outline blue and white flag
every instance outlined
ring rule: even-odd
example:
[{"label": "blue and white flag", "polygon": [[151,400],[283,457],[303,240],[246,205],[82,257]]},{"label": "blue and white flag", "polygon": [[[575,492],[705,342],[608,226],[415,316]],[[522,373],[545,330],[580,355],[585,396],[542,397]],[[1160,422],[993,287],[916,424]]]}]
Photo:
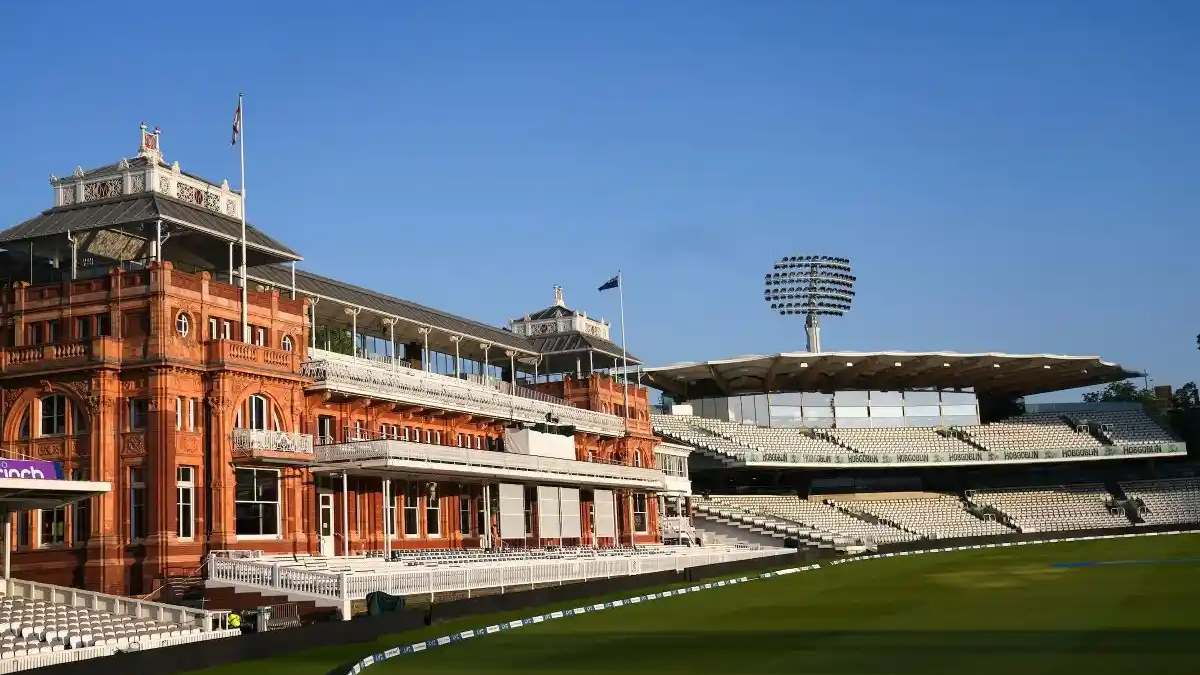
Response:
[{"label": "blue and white flag", "polygon": [[618,275],[613,277],[598,288],[598,292],[620,287],[620,275]]}]

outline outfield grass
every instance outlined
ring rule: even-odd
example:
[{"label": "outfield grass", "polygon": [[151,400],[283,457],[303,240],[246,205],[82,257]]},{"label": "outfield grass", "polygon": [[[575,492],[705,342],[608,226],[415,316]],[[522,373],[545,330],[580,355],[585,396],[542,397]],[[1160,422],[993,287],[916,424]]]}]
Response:
[{"label": "outfield grass", "polygon": [[[1100,673],[1197,673],[1200,663],[1200,534],[1053,544],[926,555],[860,562],[543,623],[405,656],[367,670],[371,673],[549,673],[645,675],[671,673],[804,673],[859,674],[960,672],[966,674]],[[325,673],[335,665],[378,649],[498,621],[489,615],[386,638],[372,646],[356,645],[206,671],[213,674]],[[1120,564],[1059,567],[1059,563],[1126,561]],[[506,618],[541,612],[529,609]]]}]

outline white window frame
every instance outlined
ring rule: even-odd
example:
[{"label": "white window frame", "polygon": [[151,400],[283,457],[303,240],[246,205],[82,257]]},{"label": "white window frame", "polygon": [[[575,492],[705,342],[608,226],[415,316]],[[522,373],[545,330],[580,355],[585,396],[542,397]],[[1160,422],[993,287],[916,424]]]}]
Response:
[{"label": "white window frame", "polygon": [[[61,436],[67,434],[67,424],[68,404],[65,394],[50,394],[38,399],[39,436],[44,437]],[[50,418],[55,429],[48,433],[44,430],[47,417],[47,401],[52,402],[50,413]]]},{"label": "white window frame", "polygon": [[293,338],[289,335],[284,335],[281,340],[281,348],[285,351],[291,353],[294,349],[294,343]]},{"label": "white window frame", "polygon": [[[282,540],[282,530],[283,494],[281,472],[277,469],[241,466],[235,469],[234,518],[235,522],[234,529],[235,536],[237,541],[274,540]],[[236,509],[238,503],[267,504],[276,504],[275,515],[275,526],[276,534],[237,534]],[[270,502],[254,500],[246,501],[238,501],[236,497],[236,470],[249,470],[254,472],[256,485],[258,473],[273,473],[276,478],[276,501]]]},{"label": "white window frame", "polygon": [[182,430],[183,426],[183,397],[176,397],[175,402],[175,430],[178,431]]},{"label": "white window frame", "polygon": [[189,335],[191,326],[190,325],[190,317],[186,312],[181,311],[176,315],[175,328],[178,335],[185,338]]},{"label": "white window frame", "polygon": [[[474,514],[471,503],[471,496],[465,493],[459,495],[459,526],[460,534],[464,536],[469,536],[473,534],[474,524]],[[462,528],[463,518],[465,514],[468,526],[465,530]]]},{"label": "white window frame", "polygon": [[[142,398],[130,398],[128,401],[128,426],[130,431],[144,431],[148,428],[149,406],[148,399]],[[145,403],[146,409],[140,425],[136,424],[138,415],[136,412],[139,406],[139,402]]]},{"label": "white window frame", "polygon": [[218,319],[215,317],[209,317],[209,340],[218,339],[219,336],[218,331]]},{"label": "white window frame", "polygon": [[246,411],[246,428],[251,429],[264,430],[268,429],[268,414],[270,412],[270,401],[266,397],[259,394],[253,394],[247,398]]},{"label": "white window frame", "polygon": [[188,405],[188,415],[187,424],[188,431],[196,431],[196,406],[197,400],[194,398],[187,399]]},{"label": "white window frame", "polygon": [[[409,482],[404,486],[403,521],[401,524],[404,530],[403,535],[406,538],[419,538],[421,533],[420,487],[416,482]],[[408,516],[411,512],[413,516],[413,521],[415,528],[415,532],[409,532],[408,525]]]},{"label": "white window frame", "polygon": [[[633,528],[635,533],[640,534],[645,534],[649,532],[649,527],[648,506],[649,502],[646,493],[642,492],[636,492],[632,494],[632,502],[631,507]],[[642,527],[638,529],[637,522],[637,515],[642,514]],[[639,512],[638,507],[639,496],[641,499],[641,509]]]},{"label": "white window frame", "polygon": [[[429,483],[434,486],[432,490],[426,489],[425,494],[425,506],[424,513],[426,538],[437,539],[442,538],[442,528],[440,519],[442,511],[440,501],[440,495],[438,491],[437,483]],[[437,532],[431,531],[429,526],[431,522],[436,524]],[[435,516],[431,521],[430,517],[431,514]]]},{"label": "white window frame", "polygon": [[[67,520],[66,506],[59,506],[52,508],[35,510],[35,517],[36,521],[34,530],[37,537],[36,548],[54,548],[65,547],[67,542],[66,532]],[[61,535],[59,541],[48,542],[43,539],[42,534],[42,527],[44,523],[44,516],[47,511],[52,514],[60,514],[59,518],[53,518],[61,523]]]},{"label": "white window frame", "polygon": [[[181,541],[193,541],[195,534],[195,466],[177,466],[176,493],[176,514],[177,518],[176,529],[177,539]],[[187,526],[187,534],[184,533],[184,526],[185,522]]]}]

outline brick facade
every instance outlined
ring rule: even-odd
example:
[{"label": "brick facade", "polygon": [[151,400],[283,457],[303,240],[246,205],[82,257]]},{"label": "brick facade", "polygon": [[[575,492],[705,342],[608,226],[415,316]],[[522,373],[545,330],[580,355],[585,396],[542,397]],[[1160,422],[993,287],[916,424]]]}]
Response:
[{"label": "brick facade", "polygon": [[[381,477],[350,475],[344,497],[341,478],[312,472],[305,462],[287,462],[235,448],[234,431],[258,419],[265,428],[345,439],[355,429],[452,446],[492,448],[504,434],[504,421],[382,401],[307,392],[299,369],[309,342],[308,301],[277,291],[248,293],[250,343],[241,341],[240,290],[205,273],[187,274],[166,262],[133,272],[114,271],[104,277],[33,286],[19,281],[4,290],[0,339],[0,433],[7,454],[62,461],[66,476],[111,482],[112,492],[75,511],[21,514],[16,521],[15,576],[121,594],[150,594],[168,577],[195,575],[210,550],[242,549],[319,554],[322,496],[333,517],[335,552],[361,552],[384,549],[384,503]],[[392,548],[480,546],[482,484],[414,478],[408,483],[400,476],[390,481],[397,508]],[[651,467],[656,440],[650,432],[646,389],[630,387],[629,434],[621,439],[576,433],[577,459]],[[614,381],[597,375],[554,383],[555,394],[580,407],[621,415],[624,392]],[[617,492],[621,543],[657,541],[656,499],[646,494],[645,533],[633,532],[635,495]],[[261,468],[253,483],[262,494],[238,491],[238,469]],[[180,491],[191,494],[190,516],[180,523]],[[240,507],[243,525],[272,532],[261,536],[238,535]],[[581,498],[584,544],[591,542],[585,500]],[[464,495],[470,504],[469,518],[460,509]]]}]

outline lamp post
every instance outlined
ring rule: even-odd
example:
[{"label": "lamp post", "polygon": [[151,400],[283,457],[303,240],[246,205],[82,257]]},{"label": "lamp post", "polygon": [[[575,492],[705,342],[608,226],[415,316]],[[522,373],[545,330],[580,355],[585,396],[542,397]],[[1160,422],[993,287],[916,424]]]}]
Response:
[{"label": "lamp post", "polygon": [[804,315],[808,352],[817,353],[821,352],[820,325],[820,316],[842,316],[849,310],[854,296],[853,288],[856,278],[851,273],[850,259],[830,256],[807,255],[803,256],[785,256],[775,263],[771,272],[765,273],[764,286],[764,299],[772,309],[783,315]]}]

